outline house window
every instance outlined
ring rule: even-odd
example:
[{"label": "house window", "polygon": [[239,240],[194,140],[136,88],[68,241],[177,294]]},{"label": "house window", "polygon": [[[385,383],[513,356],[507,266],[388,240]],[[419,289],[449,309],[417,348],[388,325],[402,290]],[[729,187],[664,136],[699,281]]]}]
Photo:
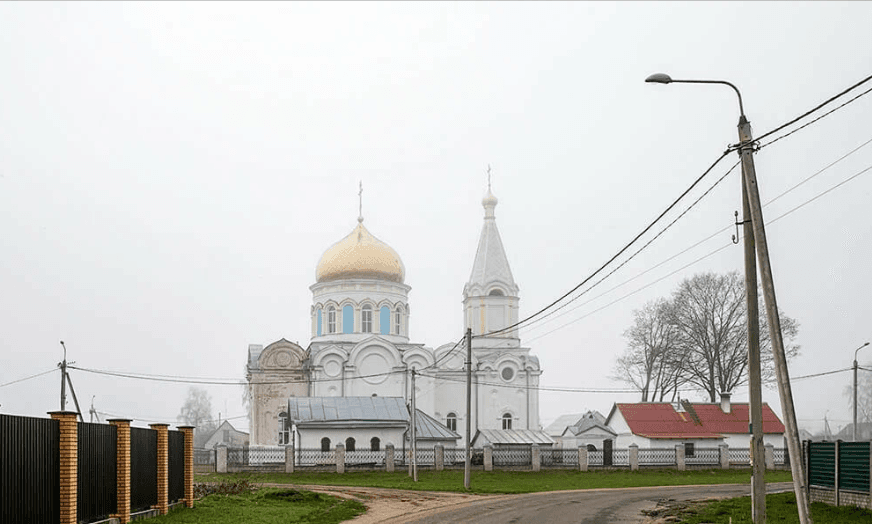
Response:
[{"label": "house window", "polygon": [[396,312],[395,313],[395,333],[398,335],[402,334],[401,333],[401,320],[402,312],[400,308],[397,308]]},{"label": "house window", "polygon": [[695,451],[694,446],[695,448],[694,443],[686,443],[684,444],[685,450],[685,457],[693,457]]},{"label": "house window", "polygon": [[345,443],[346,451],[351,452],[355,451],[355,439],[351,437],[350,437],[346,439]]},{"label": "house window", "polygon": [[504,430],[508,430],[512,429],[512,417],[510,413],[504,413],[502,417],[502,429]]},{"label": "house window", "polygon": [[489,296],[504,296],[504,294],[501,290],[497,289],[494,289],[490,291]]},{"label": "house window", "polygon": [[223,442],[225,443],[229,443],[230,441],[230,430],[223,430]]},{"label": "house window", "polygon": [[453,431],[457,431],[457,417],[454,412],[450,412],[446,418],[446,425],[449,429]]},{"label": "house window", "polygon": [[588,452],[593,452],[597,451],[596,446],[592,444],[588,444],[586,447]]},{"label": "house window", "polygon": [[336,333],[336,310],[333,306],[329,306],[327,312],[327,327],[328,333]]},{"label": "house window", "polygon": [[325,437],[321,439],[321,451],[324,452],[329,452],[331,443],[330,439],[326,437]]},{"label": "house window", "polygon": [[380,439],[377,437],[373,437],[370,442],[371,446],[371,451],[380,451]]},{"label": "house window", "polygon": [[362,332],[367,333],[372,333],[372,324],[373,320],[372,309],[370,305],[364,305],[361,311],[361,328]]},{"label": "house window", "polygon": [[286,445],[290,444],[290,427],[288,416],[286,412],[280,412],[278,419],[279,424],[278,425],[278,441],[279,445]]}]

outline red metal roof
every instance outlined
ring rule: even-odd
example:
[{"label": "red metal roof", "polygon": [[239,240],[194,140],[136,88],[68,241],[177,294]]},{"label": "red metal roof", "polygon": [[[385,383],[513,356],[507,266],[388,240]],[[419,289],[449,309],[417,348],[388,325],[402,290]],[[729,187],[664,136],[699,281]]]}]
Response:
[{"label": "red metal roof", "polygon": [[[749,434],[749,408],[747,403],[732,403],[730,413],[724,413],[719,404],[697,403],[690,404],[700,420],[698,425],[689,412],[677,412],[672,403],[617,403],[617,407],[634,434],[650,438],[719,438],[726,434]],[[769,434],[784,433],[784,426],[768,405],[763,403],[763,432]]]}]

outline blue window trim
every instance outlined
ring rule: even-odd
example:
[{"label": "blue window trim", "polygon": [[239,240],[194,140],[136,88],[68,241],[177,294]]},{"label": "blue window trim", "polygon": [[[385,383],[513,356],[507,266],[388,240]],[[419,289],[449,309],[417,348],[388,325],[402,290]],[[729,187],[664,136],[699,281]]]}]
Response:
[{"label": "blue window trim", "polygon": [[354,313],[352,305],[345,305],[342,309],[342,324],[343,322],[342,331],[345,334],[350,334],[354,332]]},{"label": "blue window trim", "polygon": [[390,309],[386,306],[382,306],[380,309],[380,324],[379,328],[380,334],[385,335],[390,335]]}]

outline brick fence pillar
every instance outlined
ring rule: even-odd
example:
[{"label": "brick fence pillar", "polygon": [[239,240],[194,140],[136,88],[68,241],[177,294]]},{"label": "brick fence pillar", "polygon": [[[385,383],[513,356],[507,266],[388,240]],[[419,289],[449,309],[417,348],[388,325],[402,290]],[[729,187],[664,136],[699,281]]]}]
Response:
[{"label": "brick fence pillar", "polygon": [[194,504],[193,486],[194,472],[194,426],[177,426],[184,436],[184,494],[184,501],[187,508],[193,508]]},{"label": "brick fence pillar", "polygon": [[541,450],[538,444],[533,443],[535,444],[531,444],[531,461],[532,471],[536,472],[540,471],[541,467]]},{"label": "brick fence pillar", "polygon": [[59,420],[59,470],[60,474],[59,483],[59,496],[60,524],[77,524],[77,483],[78,463],[77,459],[78,445],[78,428],[76,418],[78,413],[65,411],[49,412],[49,414],[53,420]]},{"label": "brick fence pillar", "polygon": [[335,450],[335,458],[336,472],[341,474],[345,472],[345,446],[342,444],[337,444]]},{"label": "brick fence pillar", "polygon": [[683,471],[686,469],[685,456],[685,448],[684,444],[676,444],[675,449],[676,461],[676,465],[678,470]]},{"label": "brick fence pillar", "polygon": [[153,507],[159,510],[160,514],[167,514],[169,509],[168,500],[168,424],[156,423],[158,424],[150,424],[150,428],[157,431],[157,492],[158,500],[157,504]]},{"label": "brick fence pillar", "polygon": [[387,472],[394,472],[395,468],[395,449],[393,444],[389,444],[385,446],[385,463]]},{"label": "brick fence pillar", "polygon": [[578,463],[579,471],[588,471],[589,467],[588,451],[586,446],[578,446]]},{"label": "brick fence pillar", "polygon": [[444,468],[444,446],[441,444],[436,444],[434,447],[434,455],[435,467],[436,471],[442,471]]},{"label": "brick fence pillar", "polygon": [[629,463],[631,471],[639,470],[639,448],[637,444],[634,443],[629,445]]},{"label": "brick fence pillar", "polygon": [[130,419],[112,419],[107,421],[116,427],[116,471],[117,513],[109,516],[117,518],[120,524],[125,524],[131,521],[131,440]]},{"label": "brick fence pillar", "polygon": [[493,471],[493,446],[490,444],[485,444],[483,451],[483,455],[484,471]]}]

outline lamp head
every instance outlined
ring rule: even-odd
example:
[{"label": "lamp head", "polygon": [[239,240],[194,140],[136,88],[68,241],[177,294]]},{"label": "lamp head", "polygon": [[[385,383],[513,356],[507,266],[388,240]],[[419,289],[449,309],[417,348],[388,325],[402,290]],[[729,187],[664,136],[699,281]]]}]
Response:
[{"label": "lamp head", "polygon": [[653,83],[668,84],[672,82],[672,78],[668,75],[663,73],[655,73],[646,78],[645,82],[649,83]]}]

